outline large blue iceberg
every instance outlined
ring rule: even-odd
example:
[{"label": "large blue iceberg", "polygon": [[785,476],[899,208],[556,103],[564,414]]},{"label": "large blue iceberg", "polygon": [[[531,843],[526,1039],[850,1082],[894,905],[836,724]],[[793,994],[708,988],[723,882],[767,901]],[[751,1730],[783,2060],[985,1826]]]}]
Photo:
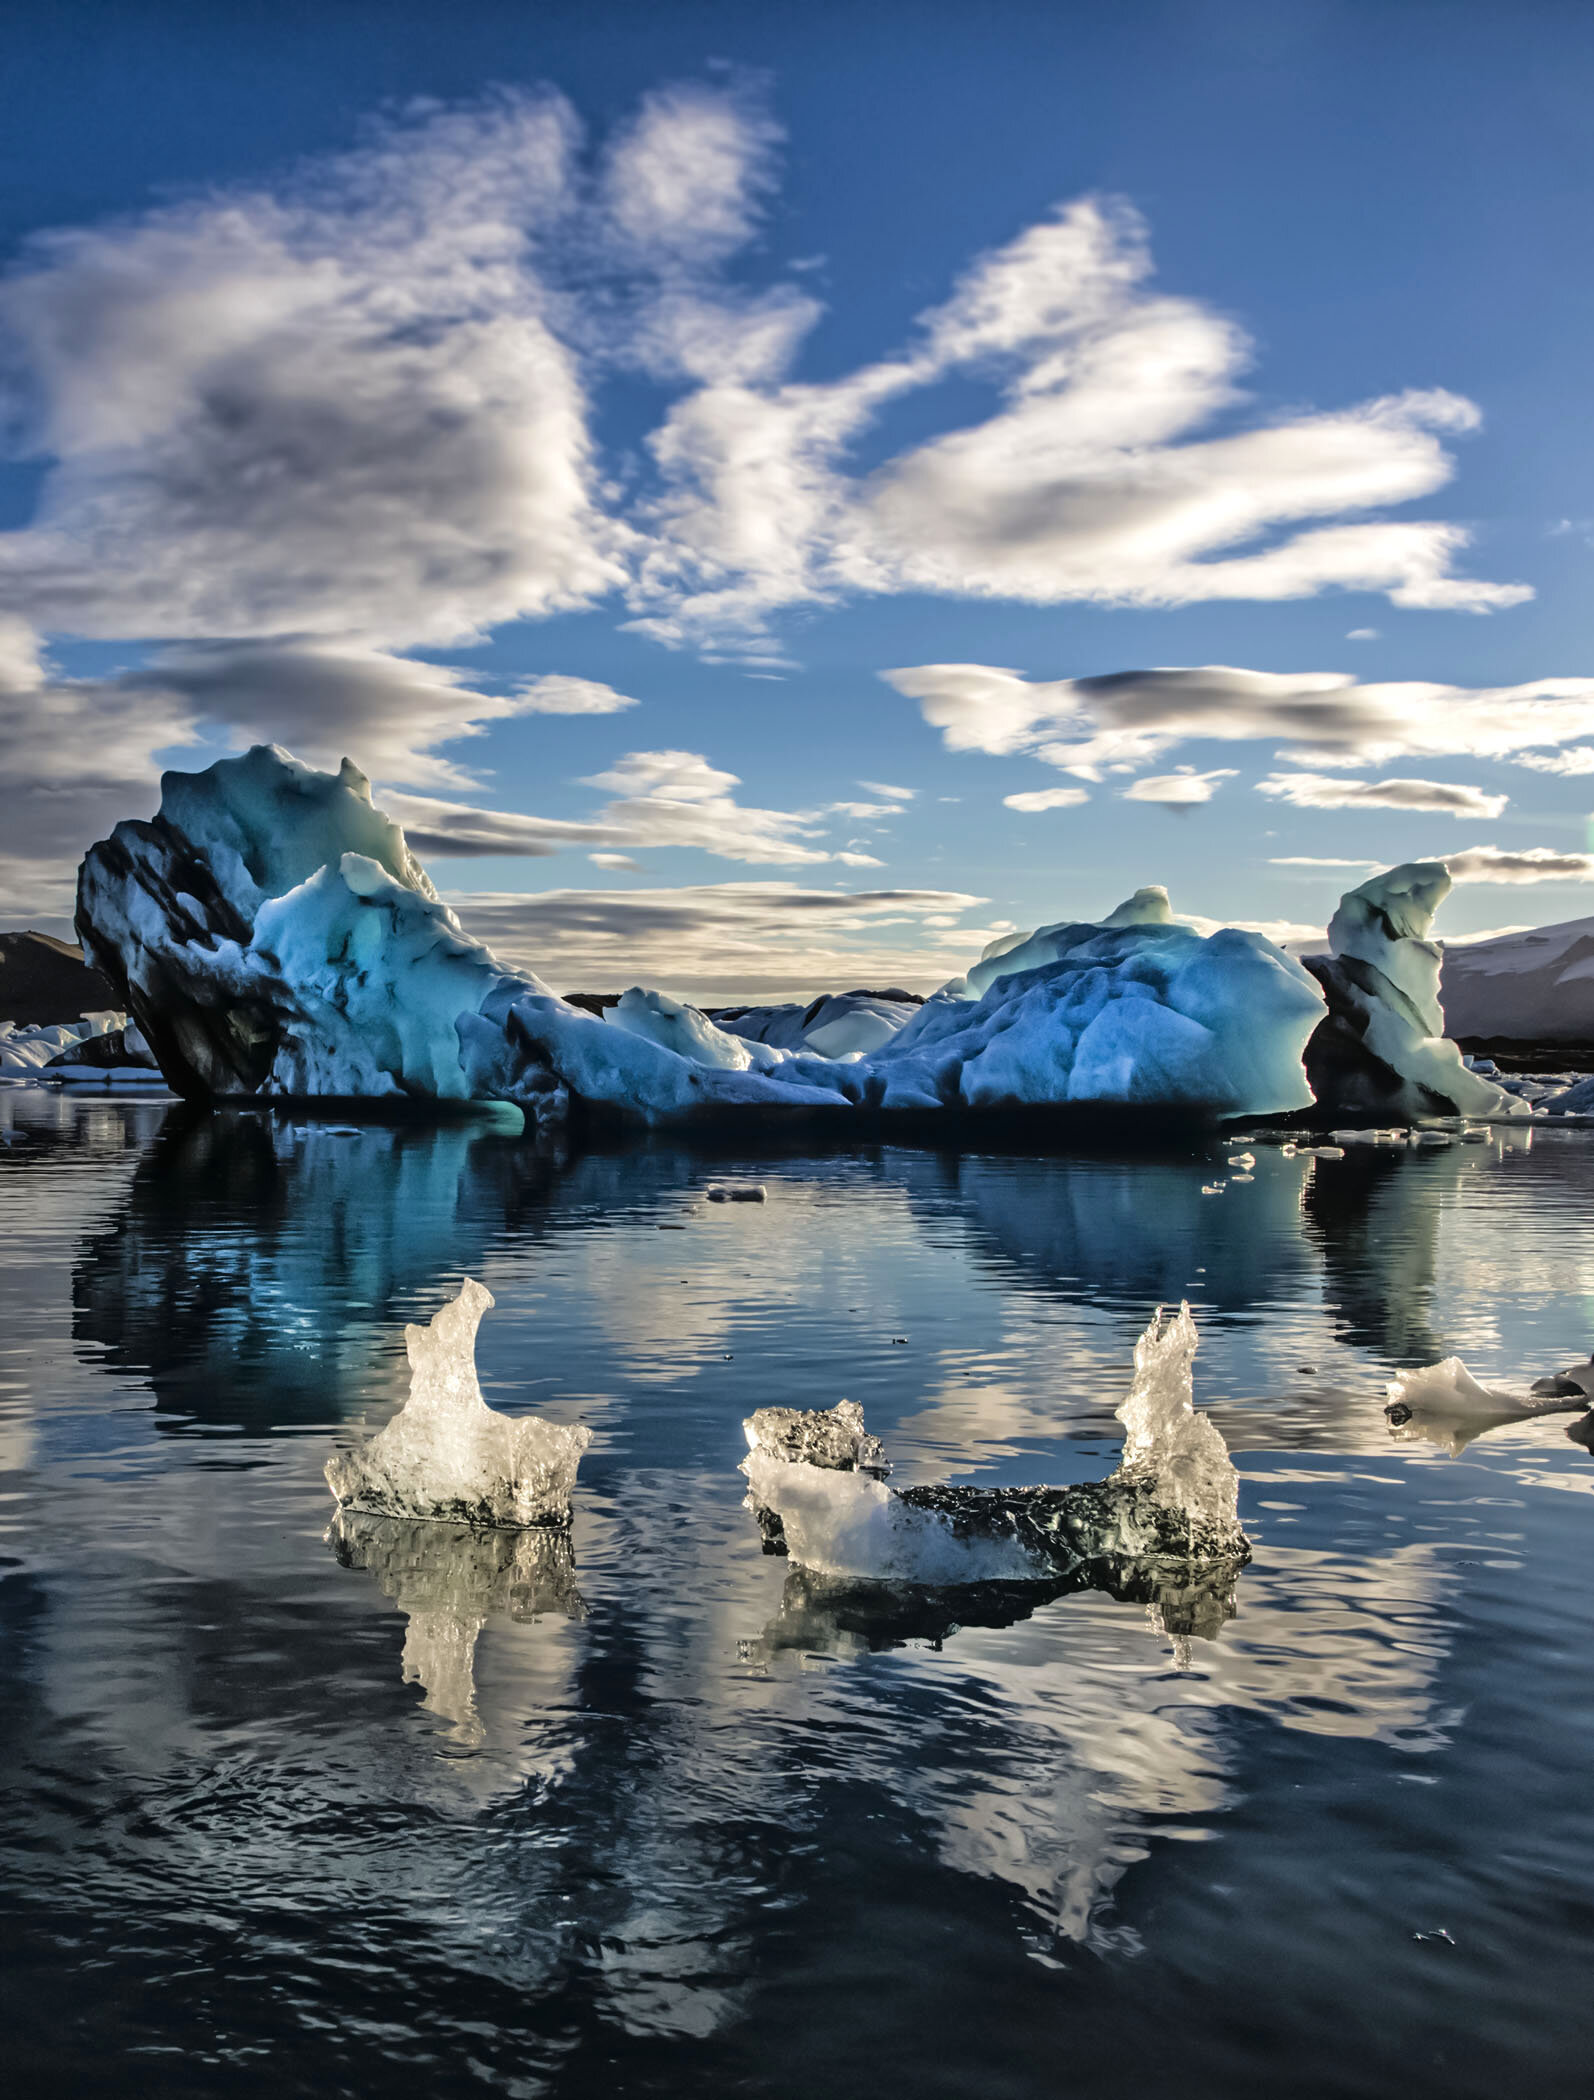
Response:
[{"label": "large blue iceberg", "polygon": [[79,878],[78,929],[88,955],[117,988],[175,1090],[193,1099],[322,1097],[514,1102],[543,1127],[585,1111],[659,1127],[704,1119],[1052,1109],[1170,1109],[1212,1119],[1281,1114],[1313,1105],[1303,1055],[1329,1010],[1316,977],[1258,933],[1229,928],[1206,935],[1174,916],[1163,889],[1143,889],[1101,922],[1062,922],[994,944],[968,972],[919,1005],[852,994],[817,1024],[785,1029],[746,1011],[731,1028],[662,992],[635,987],[596,1016],[559,997],[535,975],[506,968],[448,909],[351,762],[329,775],[264,745],[195,774],[167,773],[157,817],[123,824],[87,854]]}]

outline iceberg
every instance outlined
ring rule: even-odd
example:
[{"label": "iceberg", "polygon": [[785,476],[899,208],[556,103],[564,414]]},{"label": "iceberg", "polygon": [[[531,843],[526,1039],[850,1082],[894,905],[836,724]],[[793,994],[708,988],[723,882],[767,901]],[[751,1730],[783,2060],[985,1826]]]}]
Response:
[{"label": "iceberg", "polygon": [[385,1427],[360,1447],[331,1456],[324,1475],[338,1503],[366,1513],[480,1526],[569,1527],[570,1497],[580,1459],[592,1440],[584,1426],[554,1424],[533,1416],[511,1418],[486,1406],[474,1367],[475,1339],[482,1315],[495,1301],[483,1285],[466,1277],[458,1296],[444,1305],[426,1327],[406,1325],[405,1337],[412,1378],[408,1401]]},{"label": "iceberg", "polygon": [[1328,1016],[1306,1047],[1306,1073],[1319,1104],[1338,1112],[1351,1111],[1409,1121],[1431,1114],[1491,1118],[1527,1114],[1525,1106],[1463,1063],[1458,1044],[1445,1038],[1445,1016],[1440,1001],[1441,949],[1428,936],[1434,914],[1452,885],[1442,861],[1407,863],[1376,876],[1343,896],[1328,926],[1329,954],[1303,958],[1327,995]]},{"label": "iceberg", "polygon": [[859,989],[843,993],[821,995],[808,1003],[721,1009],[713,1017],[718,1026],[751,1042],[790,1052],[805,1051],[834,1059],[867,1054],[881,1047],[911,1019],[923,1000],[916,995],[895,988],[877,992]]},{"label": "iceberg", "polygon": [[615,1001],[565,1001],[533,973],[508,968],[460,926],[351,762],[323,774],[263,745],[194,774],[167,773],[156,818],[122,825],[88,852],[79,875],[78,927],[85,951],[125,1004],[170,1085],[188,1098],[360,1098],[513,1102],[541,1129],[580,1115],[659,1128],[734,1117],[757,1121],[954,1112],[1157,1110],[1205,1120],[1287,1114],[1320,1104],[1393,1116],[1520,1113],[1442,1037],[1437,948],[1424,936],[1449,879],[1438,862],[1396,869],[1344,897],[1330,929],[1332,954],[1300,963],[1255,931],[1201,928],[1174,915],[1166,890],[1146,886],[1098,921],[1063,920],[994,941],[970,970],[921,1003],[904,993],[853,991],[792,1008],[726,1009],[718,1019],[656,988],[632,986]]},{"label": "iceberg", "polygon": [[1186,1303],[1171,1317],[1160,1306],[1135,1348],[1132,1390],[1117,1412],[1126,1432],[1120,1469],[1104,1482],[1067,1487],[987,1488],[932,1486],[894,1490],[886,1484],[883,1450],[864,1430],[862,1411],[848,1401],[829,1411],[760,1410],[744,1424],[750,1451],[742,1466],[766,1543],[823,1578],[942,1587],[1047,1582],[1150,1558],[1192,1562],[1248,1560],[1249,1547],[1237,1518],[1237,1477],[1218,1429],[1194,1410],[1192,1367],[1198,1336]]}]

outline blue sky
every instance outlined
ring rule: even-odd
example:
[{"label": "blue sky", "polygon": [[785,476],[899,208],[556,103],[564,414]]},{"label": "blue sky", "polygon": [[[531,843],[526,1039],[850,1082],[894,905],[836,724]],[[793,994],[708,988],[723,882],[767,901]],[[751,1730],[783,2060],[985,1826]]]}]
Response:
[{"label": "blue sky", "polygon": [[1446,933],[1579,916],[1590,908],[1594,687],[1586,614],[1594,529],[1588,377],[1594,17],[1563,5],[806,6],[67,5],[7,36],[1,162],[0,768],[13,790],[0,852],[0,919],[59,925],[81,849],[118,817],[152,809],[158,773],[267,736],[320,763],[349,752],[402,815],[467,921],[562,984],[650,980],[705,995],[947,976],[1002,927],[1104,911],[1143,881],[1166,881],[1183,910],[1274,927],[1317,925],[1366,864],[1455,855]]}]

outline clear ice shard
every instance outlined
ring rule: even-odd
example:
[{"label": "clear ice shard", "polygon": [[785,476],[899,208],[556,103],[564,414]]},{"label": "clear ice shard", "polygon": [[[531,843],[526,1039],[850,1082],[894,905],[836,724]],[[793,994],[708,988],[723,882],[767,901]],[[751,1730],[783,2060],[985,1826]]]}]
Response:
[{"label": "clear ice shard", "polygon": [[465,1278],[458,1296],[444,1305],[427,1326],[407,1325],[405,1335],[412,1376],[408,1402],[377,1434],[355,1449],[333,1453],[324,1474],[339,1504],[368,1513],[469,1525],[516,1528],[569,1526],[571,1488],[592,1432],[583,1426],[554,1424],[534,1416],[510,1417],[487,1407],[475,1371],[475,1339],[482,1315],[495,1301],[481,1283]]},{"label": "clear ice shard", "polygon": [[1132,1389],[1118,1412],[1126,1430],[1120,1469],[1105,1482],[1066,1487],[977,1488],[950,1485],[892,1490],[881,1476],[885,1460],[878,1441],[864,1433],[861,1409],[846,1401],[830,1412],[763,1409],[747,1420],[749,1498],[770,1545],[783,1546],[794,1561],[823,1576],[864,1581],[944,1586],[973,1583],[1052,1582],[1090,1568],[1108,1572],[1147,1557],[1193,1562],[1249,1559],[1249,1547],[1237,1518],[1237,1477],[1219,1431],[1193,1408],[1192,1363],[1198,1338],[1187,1304],[1174,1316],[1159,1309],[1136,1345]]}]

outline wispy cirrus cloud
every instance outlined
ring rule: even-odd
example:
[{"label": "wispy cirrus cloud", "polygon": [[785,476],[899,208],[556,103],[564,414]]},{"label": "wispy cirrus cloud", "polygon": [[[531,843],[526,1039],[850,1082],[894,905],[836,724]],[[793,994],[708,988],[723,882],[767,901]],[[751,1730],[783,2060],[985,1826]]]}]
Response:
[{"label": "wispy cirrus cloud", "polygon": [[1466,818],[1496,818],[1510,801],[1507,794],[1490,794],[1469,785],[1416,778],[1390,778],[1371,782],[1308,772],[1279,773],[1257,782],[1257,791],[1300,808],[1331,810],[1370,808],[1446,814]]},{"label": "wispy cirrus cloud", "polygon": [[817,986],[888,985],[926,991],[962,969],[1002,927],[960,924],[986,900],[958,891],[903,889],[844,892],[775,881],[694,886],[665,890],[554,890],[534,894],[459,894],[448,899],[469,929],[507,960],[535,970],[564,989],[617,989],[634,982],[658,983],[665,968],[669,988],[695,998],[724,1000],[810,996]]},{"label": "wispy cirrus cloud", "polygon": [[1097,780],[1106,770],[1143,768],[1190,741],[1266,744],[1281,758],[1314,768],[1354,768],[1406,758],[1469,757],[1510,761],[1547,771],[1582,772],[1581,745],[1561,758],[1561,748],[1594,733],[1594,679],[1545,679],[1510,687],[1469,689],[1423,682],[1364,684],[1342,673],[1275,674],[1225,666],[1136,670],[1075,679],[1032,680],[1006,668],[977,664],[929,664],[883,671],[886,682],[915,702],[950,750],[1029,755],[1082,779]]},{"label": "wispy cirrus cloud", "polygon": [[1504,849],[1491,846],[1481,846],[1442,856],[1454,882],[1519,885],[1549,882],[1594,882],[1594,853],[1566,853],[1552,848]]}]

